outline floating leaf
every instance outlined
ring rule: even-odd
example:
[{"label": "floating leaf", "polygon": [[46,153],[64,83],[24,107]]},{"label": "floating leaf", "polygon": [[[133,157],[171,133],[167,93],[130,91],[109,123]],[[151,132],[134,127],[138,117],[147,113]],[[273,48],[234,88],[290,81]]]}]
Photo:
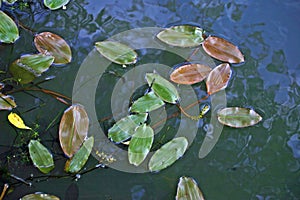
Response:
[{"label": "floating leaf", "polygon": [[36,34],[34,39],[34,43],[36,47],[39,52],[49,56],[53,56],[55,59],[54,58],[54,63],[59,64],[65,64],[71,62],[72,56],[71,50],[69,46],[65,40],[59,36],[53,33],[49,32],[43,32],[38,34]]},{"label": "floating leaf", "polygon": [[31,128],[25,125],[25,124],[20,116],[15,113],[10,113],[8,116],[8,118],[9,122],[15,126],[16,127],[20,129],[26,129],[31,130]]},{"label": "floating leaf", "polygon": [[35,140],[31,140],[28,146],[31,159],[34,164],[41,172],[45,173],[49,173],[54,167],[54,163],[52,155],[47,149],[46,147],[42,145],[39,141]]},{"label": "floating leaf", "polygon": [[[11,5],[15,3],[16,2],[18,1],[16,0],[3,0],[4,3]],[[1,5],[1,0],[0,1],[0,7]]]},{"label": "floating leaf", "polygon": [[147,118],[148,114],[146,113],[139,113],[141,114],[134,115],[130,115],[123,118],[116,122],[108,131],[108,138],[117,143],[123,142],[124,141],[128,139],[134,134],[135,130],[140,124],[145,122]]},{"label": "floating leaf", "polygon": [[92,150],[94,144],[94,140],[93,136],[85,140],[81,147],[74,155],[71,159],[67,161],[65,167],[65,171],[71,173],[76,173],[79,171],[80,171],[87,161]]},{"label": "floating leaf", "polygon": [[200,45],[204,39],[203,36],[203,29],[200,28],[195,26],[185,25],[182,25],[178,26],[174,26],[166,29],[157,34],[157,38],[161,40],[161,41],[165,43],[173,46],[184,47],[195,47]]},{"label": "floating leaf", "polygon": [[177,68],[171,73],[170,78],[173,82],[180,84],[185,84],[189,85],[194,84],[200,82],[206,78],[212,69],[208,66],[200,64],[186,64]]},{"label": "floating leaf", "polygon": [[86,137],[88,132],[89,122],[88,116],[83,106],[78,104],[74,104],[64,111],[64,113],[60,122],[59,131],[59,136],[60,144],[66,156],[71,157],[78,151],[83,142]]},{"label": "floating leaf", "polygon": [[150,92],[136,100],[132,105],[130,109],[131,112],[135,112],[139,113],[150,112],[154,110],[159,108],[165,104],[155,93],[151,91],[152,92]]},{"label": "floating leaf", "polygon": [[160,97],[163,101],[174,104],[179,100],[179,95],[174,85],[167,80],[156,73],[146,73],[146,79],[148,83],[149,86],[152,86],[152,88],[155,94]]},{"label": "floating leaf", "polygon": [[149,162],[149,170],[152,171],[159,171],[171,165],[183,155],[187,149],[188,143],[187,139],[184,137],[179,137],[173,139],[167,143],[165,144],[158,150],[154,153]]},{"label": "floating leaf", "polygon": [[0,110],[11,110],[11,109],[16,107],[17,106],[12,96],[2,94],[1,92],[0,95]]},{"label": "floating leaf", "polygon": [[228,63],[224,63],[219,65],[210,72],[207,78],[206,85],[207,89],[207,93],[210,95],[219,91],[226,88],[230,79],[232,72]]},{"label": "floating leaf", "polygon": [[14,21],[7,15],[2,11],[0,11],[0,42],[7,43],[14,43],[19,37],[19,32],[17,27]]},{"label": "floating leaf", "polygon": [[25,55],[13,62],[9,67],[10,72],[12,75],[19,83],[24,84],[28,83],[32,81],[37,77],[39,76],[49,68],[53,62],[54,58],[55,57],[38,54],[34,54],[32,55]]},{"label": "floating leaf", "polygon": [[49,9],[54,10],[58,9],[66,5],[67,5],[70,0],[44,0],[44,5],[49,8]]},{"label": "floating leaf", "polygon": [[113,62],[118,64],[125,65],[132,64],[136,63],[137,59],[137,53],[131,48],[126,45],[122,44],[118,42],[110,41],[103,41],[101,42],[97,42],[96,41],[95,46],[98,52],[102,54],[104,57]]},{"label": "floating leaf", "polygon": [[22,200],[59,200],[61,199],[53,195],[41,193],[36,193],[34,194],[30,194],[26,195],[19,199]]},{"label": "floating leaf", "polygon": [[241,128],[251,126],[256,124],[262,120],[262,117],[253,110],[252,109],[235,107],[228,107],[218,111],[218,118],[219,122],[225,125],[236,128]]},{"label": "floating leaf", "polygon": [[204,197],[198,186],[196,182],[193,178],[183,176],[182,178],[181,176],[177,187],[177,191],[176,200],[204,200]]},{"label": "floating leaf", "polygon": [[153,129],[145,124],[142,124],[142,125],[136,128],[135,132],[130,141],[129,147],[128,150],[128,155],[129,163],[138,166],[142,163],[148,154],[151,148],[153,141],[154,137],[154,133]]},{"label": "floating leaf", "polygon": [[244,57],[240,51],[237,46],[234,45],[226,40],[225,39],[213,36],[208,36],[210,37],[206,38],[202,45],[205,52],[212,57],[225,62],[234,63],[239,63],[244,62]]}]

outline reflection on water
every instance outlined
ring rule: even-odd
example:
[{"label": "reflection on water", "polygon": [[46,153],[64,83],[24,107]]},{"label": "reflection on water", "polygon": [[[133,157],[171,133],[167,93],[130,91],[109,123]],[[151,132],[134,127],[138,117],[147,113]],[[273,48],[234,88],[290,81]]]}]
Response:
[{"label": "reflection on water", "polygon": [[[154,26],[165,27],[170,25],[187,23],[199,25],[211,34],[223,37],[237,45],[245,55],[246,60],[245,64],[233,66],[233,75],[226,92],[228,106],[251,107],[263,116],[263,121],[255,126],[243,129],[224,128],[221,137],[211,153],[203,159],[198,159],[198,150],[204,138],[203,128],[199,128],[198,137],[185,156],[173,166],[157,174],[147,174],[139,175],[122,173],[111,169],[104,169],[84,175],[77,183],[79,190],[79,199],[173,199],[176,193],[177,180],[181,175],[191,176],[198,181],[206,199],[254,199],[296,199],[300,197],[299,184],[300,162],[299,158],[300,102],[300,64],[299,60],[300,4],[297,0],[282,1],[276,0],[269,4],[264,1],[226,0],[203,1],[199,0],[165,0],[161,1],[151,0],[137,1],[139,0],[121,1],[76,0],[69,3],[66,10],[50,11],[45,9],[40,1],[30,2],[30,8],[10,10],[6,5],[1,7],[32,30],[39,32],[47,30],[61,35],[71,46],[73,53],[73,62],[64,68],[52,67],[46,75],[55,75],[56,79],[50,81],[42,86],[70,96],[76,72],[84,59],[93,48],[94,42],[103,40],[123,31],[134,28]],[[23,54],[36,51],[32,44],[32,34],[21,30],[21,38],[13,45],[1,46],[0,51],[1,58],[0,63],[1,70],[6,70],[9,63]],[[20,186],[8,197],[13,200],[30,191],[42,191],[55,194],[63,198],[71,180],[52,179],[47,182],[34,183],[35,187]],[[63,110],[64,106],[41,95],[40,97],[48,105],[29,112],[25,117],[32,123],[36,122],[41,123],[41,133],[56,115]],[[0,137],[1,145],[11,144],[15,133],[11,127],[7,127],[6,115],[3,111],[0,115],[1,132]],[[34,104],[38,99],[19,93],[16,97],[20,112]],[[141,50],[142,55],[152,52],[148,62],[155,62],[156,57],[162,54],[151,51]],[[40,137],[48,138],[45,134],[57,137],[57,125]],[[22,177],[30,176],[16,167],[15,172]],[[207,128],[208,119],[204,119],[200,124]],[[1,147],[1,154],[9,149]],[[37,174],[36,169],[29,169],[33,174]],[[166,59],[173,59],[170,54]],[[115,68],[116,72],[123,70]],[[101,98],[95,100],[101,103]],[[53,147],[56,153],[60,151]],[[47,145],[52,146],[50,141]]]}]

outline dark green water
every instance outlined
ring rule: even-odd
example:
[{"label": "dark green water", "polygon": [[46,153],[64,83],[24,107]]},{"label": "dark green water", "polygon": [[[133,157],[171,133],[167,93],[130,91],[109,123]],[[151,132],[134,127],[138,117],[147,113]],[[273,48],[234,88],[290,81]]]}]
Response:
[{"label": "dark green water", "polygon": [[[158,27],[166,27],[176,24],[192,24],[200,26],[210,34],[222,37],[237,45],[245,55],[246,60],[244,64],[232,67],[233,74],[226,91],[227,105],[253,108],[264,118],[260,123],[252,127],[242,129],[224,128],[218,142],[210,154],[202,160],[198,158],[199,149],[205,136],[203,125],[210,122],[207,118],[199,123],[199,130],[197,136],[184,156],[169,168],[158,173],[128,173],[110,168],[97,170],[84,175],[77,181],[67,178],[37,182],[33,181],[31,187],[24,185],[15,185],[13,193],[7,195],[5,199],[17,199],[28,193],[39,191],[56,195],[64,199],[75,199],[77,193],[79,199],[174,199],[179,176],[192,176],[198,183],[206,199],[256,199],[260,200],[281,199],[300,199],[300,141],[299,137],[300,93],[300,63],[299,59],[300,31],[300,2],[296,0],[280,1],[275,0],[261,1],[215,1],[183,1],[153,1],[149,0],[139,1],[101,1],[95,0],[87,1],[75,0],[68,4],[66,10],[50,11],[46,9],[38,2],[31,3],[29,8],[12,10],[2,5],[3,9],[31,29],[39,32],[50,31],[60,35],[69,43],[72,49],[73,61],[65,67],[53,67],[43,75],[42,79],[53,74],[56,78],[43,84],[42,87],[59,92],[71,97],[76,74],[85,58],[94,48],[94,42],[106,39],[124,31],[135,28]],[[13,95],[17,101],[18,109],[28,124],[39,124],[40,137],[58,159],[53,175],[61,174],[64,162],[57,141],[58,123],[46,131],[48,124],[67,107],[44,94],[30,92],[34,97],[26,93],[17,93]],[[32,35],[21,29],[21,38],[13,45],[0,46],[0,70],[7,70],[9,64],[22,55],[36,51],[32,43]],[[119,77],[105,73],[101,82],[108,85],[98,85],[95,102],[99,119],[110,114],[110,100],[103,97],[110,97],[111,89]],[[20,155],[17,149],[15,154],[9,146],[13,143],[17,133],[8,123],[6,117],[8,112],[0,111],[0,145],[1,161],[7,154],[7,150],[13,153],[9,155]],[[170,65],[175,64],[178,58],[174,55],[159,51],[143,49],[138,52],[141,56],[140,65],[149,62]],[[10,172],[23,178],[40,175],[36,169],[27,164],[18,163],[16,158],[2,164],[9,167]],[[178,128],[175,118],[167,122],[171,130]],[[110,69],[121,74],[127,71],[110,65]],[[106,130],[112,121],[100,124]],[[87,165],[91,166],[97,162],[91,158]],[[41,107],[28,112],[24,112],[36,106]],[[132,38],[133,42],[138,42],[138,38]],[[2,176],[1,187],[5,181]]]}]

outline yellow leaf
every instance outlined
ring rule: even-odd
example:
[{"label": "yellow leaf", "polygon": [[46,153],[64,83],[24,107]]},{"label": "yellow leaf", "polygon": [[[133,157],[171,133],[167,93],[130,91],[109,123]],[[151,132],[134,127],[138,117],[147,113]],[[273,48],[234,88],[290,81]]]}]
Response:
[{"label": "yellow leaf", "polygon": [[9,122],[15,126],[16,127],[22,129],[27,129],[31,130],[31,128],[25,125],[22,119],[18,114],[14,113],[10,113],[8,116],[8,118]]}]

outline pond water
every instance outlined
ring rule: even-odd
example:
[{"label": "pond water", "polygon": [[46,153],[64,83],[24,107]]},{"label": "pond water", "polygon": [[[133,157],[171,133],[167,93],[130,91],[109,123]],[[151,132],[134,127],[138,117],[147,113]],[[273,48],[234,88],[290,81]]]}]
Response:
[{"label": "pond water", "polygon": [[[84,63],[90,61],[90,57],[94,56],[94,43],[113,37],[128,30],[151,27],[155,29],[168,27],[172,25],[191,24],[202,27],[207,33],[225,38],[238,46],[245,56],[246,63],[232,66],[233,73],[226,91],[227,106],[254,108],[264,119],[256,126],[240,129],[224,127],[221,136],[213,149],[205,158],[199,159],[198,153],[205,136],[204,126],[210,123],[210,114],[197,124],[197,134],[185,155],[172,166],[158,173],[141,173],[127,172],[114,165],[92,171],[83,175],[77,181],[70,178],[35,178],[31,187],[25,184],[15,184],[16,180],[11,180],[13,191],[4,199],[17,199],[28,193],[43,192],[56,195],[63,199],[175,199],[178,180],[180,176],[190,176],[196,180],[206,199],[300,199],[300,95],[300,63],[299,59],[300,31],[300,2],[296,0],[251,1],[243,0],[230,1],[170,0],[119,1],[77,0],[69,3],[66,10],[49,11],[39,2],[29,0],[29,7],[21,8],[19,3],[14,10],[2,4],[2,9],[30,29],[38,32],[51,31],[63,37],[72,48],[73,59],[69,65],[51,67],[39,80],[55,75],[54,79],[41,84],[42,87],[72,97],[74,84],[78,78],[77,74]],[[57,140],[59,119],[63,111],[67,106],[44,94],[36,92],[18,92],[13,95],[18,105],[18,110],[28,125],[37,124],[41,141],[54,153],[56,168],[51,174],[55,176],[63,173],[64,159]],[[97,84],[95,90],[95,106],[100,127],[106,132],[113,123],[111,103],[111,95],[114,102],[121,107],[130,100],[125,98],[128,87],[133,87],[135,80],[128,83],[120,77],[135,67],[130,66],[126,69],[115,65],[110,65]],[[22,150],[26,149],[25,143],[20,147],[11,147],[20,137],[21,133],[10,126],[6,119],[8,112],[0,111],[0,141],[1,169],[7,167],[10,173],[23,178],[36,177],[42,175],[30,163],[22,162]],[[0,45],[0,70],[6,71],[10,63],[24,54],[36,52],[29,32],[21,29],[20,38],[14,45]],[[153,68],[157,68],[160,64],[172,66],[184,60],[173,53],[153,48],[142,48],[137,50],[139,57],[137,65],[152,63]],[[164,142],[172,138],[181,123],[190,132],[188,121],[175,117],[167,121],[158,136]],[[126,85],[124,91],[116,94],[112,93],[116,84]],[[201,85],[194,90],[199,97],[205,95],[205,86]],[[144,44],[142,39],[130,37],[128,43]],[[98,161],[91,156],[87,166],[94,166]],[[82,93],[77,99],[89,102],[90,98]],[[94,57],[91,65],[106,65]],[[141,85],[133,95],[139,95],[144,91],[145,87]],[[172,114],[177,107],[167,106],[167,114]],[[113,117],[118,118],[125,113],[121,110]],[[1,174],[1,186],[8,180]],[[53,120],[53,126],[47,128]],[[210,98],[204,102],[210,103]],[[91,132],[95,135],[101,133]],[[5,75],[0,75],[3,80]],[[136,80],[144,77],[136,77]]]}]

